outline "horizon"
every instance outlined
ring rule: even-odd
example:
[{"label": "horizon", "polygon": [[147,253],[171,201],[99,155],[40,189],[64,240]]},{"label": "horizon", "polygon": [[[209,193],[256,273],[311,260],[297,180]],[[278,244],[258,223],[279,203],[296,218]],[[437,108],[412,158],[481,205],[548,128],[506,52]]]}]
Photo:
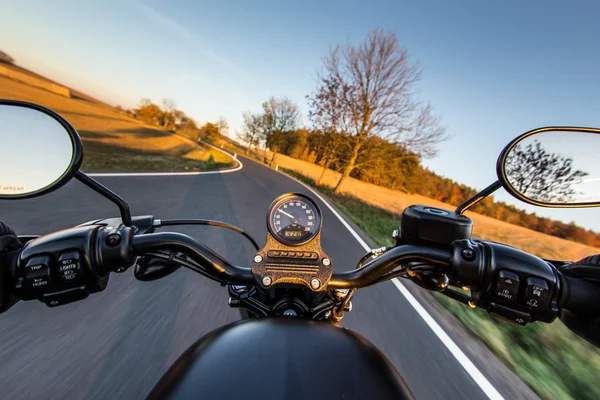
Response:
[{"label": "horizon", "polygon": [[[600,84],[594,65],[600,56],[586,50],[597,48],[598,40],[593,30],[593,19],[600,9],[596,3],[579,3],[560,8],[561,3],[533,2],[523,5],[516,1],[497,5],[466,3],[456,6],[438,2],[435,6],[379,2],[337,10],[333,2],[288,3],[260,2],[254,6],[239,2],[193,4],[184,0],[168,4],[155,1],[108,2],[92,5],[69,1],[68,13],[58,13],[48,2],[31,7],[26,1],[7,5],[8,10],[0,18],[0,32],[11,39],[0,48],[16,59],[17,64],[110,104],[133,108],[143,96],[157,102],[162,98],[174,98],[182,110],[200,122],[214,121],[223,114],[231,125],[230,137],[235,140],[235,129],[239,130],[242,111],[255,110],[270,96],[287,96],[297,103],[305,117],[307,108],[304,96],[314,90],[321,57],[326,55],[329,47],[347,40],[358,42],[375,26],[393,30],[415,60],[419,60],[425,71],[418,86],[420,99],[430,102],[453,138],[441,144],[439,157],[423,160],[422,165],[439,175],[480,190],[495,181],[495,160],[503,146],[519,134],[539,126],[560,125],[600,126],[598,89]],[[494,198],[538,215],[569,222],[600,232],[600,223],[597,210],[541,209],[517,201],[505,193],[496,193]],[[561,26],[546,24],[554,18],[561,18]],[[26,15],[28,24],[13,15]],[[204,16],[200,25],[193,16]],[[139,44],[151,42],[149,49]]]}]

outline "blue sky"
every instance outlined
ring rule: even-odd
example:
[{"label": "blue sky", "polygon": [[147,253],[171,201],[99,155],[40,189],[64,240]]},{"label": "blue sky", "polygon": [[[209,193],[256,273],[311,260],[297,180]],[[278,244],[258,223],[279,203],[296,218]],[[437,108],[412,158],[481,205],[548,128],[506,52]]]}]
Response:
[{"label": "blue sky", "polygon": [[[233,129],[239,129],[242,111],[259,109],[261,102],[270,96],[289,96],[307,112],[305,96],[315,88],[315,74],[329,48],[339,42],[361,40],[374,26],[393,30],[424,70],[418,96],[431,102],[453,139],[442,144],[439,156],[424,163],[436,172],[479,189],[495,180],[495,160],[502,147],[518,134],[540,126],[555,125],[600,126],[600,29],[596,18],[600,15],[600,2],[518,1],[299,1],[157,1],[51,1],[3,0],[0,21],[1,49],[14,56],[20,64],[115,104],[134,106],[141,97],[174,98],[181,109],[203,123],[225,115]],[[600,214],[597,210],[547,210],[527,208],[543,214],[600,230]],[[512,201],[506,194],[496,198]]]}]

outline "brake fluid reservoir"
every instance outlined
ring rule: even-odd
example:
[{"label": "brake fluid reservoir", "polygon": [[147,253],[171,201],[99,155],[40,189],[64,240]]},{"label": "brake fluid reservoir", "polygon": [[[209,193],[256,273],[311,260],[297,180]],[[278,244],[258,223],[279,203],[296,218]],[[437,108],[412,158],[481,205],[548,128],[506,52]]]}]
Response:
[{"label": "brake fluid reservoir", "polygon": [[401,225],[401,241],[404,243],[428,242],[443,245],[449,245],[456,240],[467,239],[471,238],[473,224],[471,219],[465,216],[461,216],[452,211],[442,209],[423,205],[413,205],[406,208],[402,214]]}]

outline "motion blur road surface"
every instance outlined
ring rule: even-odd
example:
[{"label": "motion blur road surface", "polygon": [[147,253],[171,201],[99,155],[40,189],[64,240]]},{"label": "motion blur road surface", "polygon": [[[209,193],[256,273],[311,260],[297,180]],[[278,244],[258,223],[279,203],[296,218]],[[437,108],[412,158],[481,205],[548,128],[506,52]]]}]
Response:
[{"label": "motion blur road surface", "polygon": [[[136,399],[145,397],[164,372],[188,346],[211,330],[238,319],[238,310],[228,308],[227,290],[195,273],[183,268],[170,276],[156,282],[137,282],[130,270],[123,274],[112,274],[107,289],[80,302],[53,309],[36,302],[21,302],[0,317],[0,398],[5,399]],[[244,169],[226,174],[189,176],[102,177],[96,178],[128,200],[134,215],[151,214],[158,218],[206,218],[224,221],[242,227],[262,245],[266,234],[265,216],[268,206],[275,197],[287,192],[301,192],[315,198],[310,191],[295,181],[256,162],[243,158]],[[447,398],[487,398],[483,392],[390,281],[375,287],[359,291],[353,300],[355,310],[345,315],[344,324],[373,342],[394,364],[418,399]],[[76,225],[89,220],[118,216],[118,210],[114,205],[77,181],[72,181],[58,191],[37,199],[0,202],[0,218],[21,234],[42,234]],[[337,270],[352,269],[364,251],[353,236],[322,202],[316,199],[323,212],[322,246],[331,257]],[[234,263],[248,267],[253,248],[238,234],[215,227],[188,227],[176,229],[202,241]],[[240,388],[232,388],[232,398],[244,395]],[[491,376],[486,377],[503,393],[501,385]]]}]

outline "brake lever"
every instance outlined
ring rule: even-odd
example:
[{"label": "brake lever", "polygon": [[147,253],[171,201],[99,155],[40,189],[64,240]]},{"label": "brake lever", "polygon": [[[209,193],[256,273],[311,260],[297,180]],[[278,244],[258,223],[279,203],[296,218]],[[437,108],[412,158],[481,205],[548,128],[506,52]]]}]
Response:
[{"label": "brake lever", "polygon": [[[169,273],[174,272],[182,266],[202,275],[207,278],[219,283],[223,286],[224,282],[216,277],[210,274],[210,272],[205,269],[200,265],[189,259],[185,256],[185,259],[176,255],[171,257],[172,254],[182,254],[180,253],[172,252],[168,253],[156,252],[151,253],[146,253],[143,257],[153,257],[157,259],[161,259],[167,261],[172,260],[172,262],[179,265],[176,269]],[[137,265],[133,275],[137,278],[136,271],[137,273]],[[153,279],[148,279],[147,281],[155,280]],[[139,279],[143,281],[145,279]],[[169,274],[165,274],[165,276]]]},{"label": "brake lever", "polygon": [[145,255],[138,258],[134,270],[134,277],[141,281],[152,281],[160,279],[169,275],[178,270],[182,265],[173,259],[175,258],[175,252],[169,252],[167,259],[150,255]]}]

